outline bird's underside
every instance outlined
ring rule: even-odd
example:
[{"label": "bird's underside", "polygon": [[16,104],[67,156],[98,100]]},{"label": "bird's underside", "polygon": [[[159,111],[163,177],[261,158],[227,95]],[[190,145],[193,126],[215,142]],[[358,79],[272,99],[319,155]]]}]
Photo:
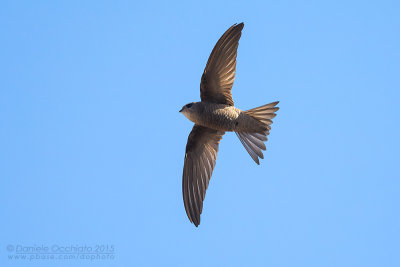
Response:
[{"label": "bird's underside", "polygon": [[235,75],[237,50],[238,44],[244,24],[240,23],[232,26],[224,33],[215,46],[209,58],[201,80],[200,90],[201,94],[201,102],[191,103],[183,107],[181,111],[185,116],[195,123],[187,142],[184,164],[182,188],[185,209],[189,220],[197,226],[200,224],[200,217],[206,192],[216,161],[219,143],[225,132],[234,131],[245,148],[254,161],[259,165],[259,158],[263,158],[262,150],[266,150],[265,142],[271,128],[272,120],[276,115],[278,101],[246,111],[242,111],[234,107],[231,91]]},{"label": "bird's underside", "polygon": [[[270,129],[268,125],[272,123],[271,121],[261,121],[253,117],[254,115],[249,115],[249,111],[243,111],[233,106],[222,104],[218,104],[207,102],[196,102],[196,112],[193,112],[189,115],[189,119],[198,125],[220,131],[249,132],[255,132],[262,133]],[[265,113],[270,113],[269,117],[264,119],[270,119],[276,116],[272,113],[279,109],[273,106],[277,104],[277,102],[275,102],[264,106],[263,105]],[[263,113],[260,118],[264,118]]]}]

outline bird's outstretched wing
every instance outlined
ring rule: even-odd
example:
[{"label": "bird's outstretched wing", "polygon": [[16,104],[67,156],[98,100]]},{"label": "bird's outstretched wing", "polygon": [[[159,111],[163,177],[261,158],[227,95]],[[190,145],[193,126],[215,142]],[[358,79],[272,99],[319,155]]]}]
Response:
[{"label": "bird's outstretched wing", "polygon": [[237,50],[239,41],[244,24],[240,23],[232,26],[226,31],[218,41],[211,53],[201,79],[200,89],[202,101],[210,102],[229,105],[235,105],[232,99],[231,90],[235,77]]},{"label": "bird's outstretched wing", "polygon": [[200,223],[200,214],[201,214],[206,191],[216,162],[219,143],[224,132],[218,131],[205,127],[197,125],[194,126],[188,138],[186,149],[184,164],[182,185],[184,206],[189,220],[194,223],[197,227]]}]

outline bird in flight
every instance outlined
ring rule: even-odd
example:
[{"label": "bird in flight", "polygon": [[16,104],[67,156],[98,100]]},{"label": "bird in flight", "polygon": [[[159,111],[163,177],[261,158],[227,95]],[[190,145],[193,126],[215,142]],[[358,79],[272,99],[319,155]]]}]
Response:
[{"label": "bird in flight", "polygon": [[236,62],[238,43],[245,23],[239,23],[230,27],[217,42],[210,55],[201,79],[200,90],[201,101],[189,103],[181,108],[180,112],[191,121],[195,123],[187,141],[184,163],[182,187],[185,210],[190,221],[197,227],[200,223],[200,217],[206,192],[216,161],[219,143],[225,132],[234,131],[253,160],[259,165],[259,158],[263,159],[262,150],[266,150],[265,142],[271,128],[272,120],[276,115],[278,101],[245,111],[236,108],[232,99],[231,90],[235,78]]}]

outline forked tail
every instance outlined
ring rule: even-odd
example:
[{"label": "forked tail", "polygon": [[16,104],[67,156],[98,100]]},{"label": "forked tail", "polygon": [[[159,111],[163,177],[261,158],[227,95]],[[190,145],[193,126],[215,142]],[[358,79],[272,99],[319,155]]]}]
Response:
[{"label": "forked tail", "polygon": [[259,164],[259,158],[263,159],[263,155],[262,150],[266,150],[265,141],[267,141],[267,137],[271,128],[272,120],[276,115],[275,112],[280,109],[276,105],[280,102],[278,101],[268,104],[252,109],[243,112],[246,114],[261,122],[265,130],[260,132],[236,132],[239,139],[249,154],[256,163]]}]

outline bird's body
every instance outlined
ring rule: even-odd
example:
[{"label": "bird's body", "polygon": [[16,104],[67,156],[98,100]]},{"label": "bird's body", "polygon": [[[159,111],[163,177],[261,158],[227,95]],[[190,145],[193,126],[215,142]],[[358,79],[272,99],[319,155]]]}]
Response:
[{"label": "bird's body", "polygon": [[200,215],[202,211],[204,198],[216,161],[219,143],[225,132],[235,132],[245,148],[254,161],[259,165],[259,158],[263,158],[262,150],[266,150],[265,142],[271,128],[272,120],[276,115],[278,101],[252,109],[243,111],[235,107],[232,99],[231,90],[235,76],[237,49],[244,23],[234,25],[227,30],[219,40],[212,51],[201,79],[200,89],[201,95],[201,101],[187,104],[180,111],[195,124],[189,136],[186,148],[182,187],[185,209],[188,217],[197,227],[200,223]]},{"label": "bird's body", "polygon": [[190,120],[196,124],[202,126],[210,128],[219,131],[228,132],[261,132],[266,130],[262,123],[248,115],[236,107],[223,104],[219,104],[208,102],[197,102],[192,104],[194,105],[190,108],[194,111],[192,112],[183,111],[183,114]]}]

